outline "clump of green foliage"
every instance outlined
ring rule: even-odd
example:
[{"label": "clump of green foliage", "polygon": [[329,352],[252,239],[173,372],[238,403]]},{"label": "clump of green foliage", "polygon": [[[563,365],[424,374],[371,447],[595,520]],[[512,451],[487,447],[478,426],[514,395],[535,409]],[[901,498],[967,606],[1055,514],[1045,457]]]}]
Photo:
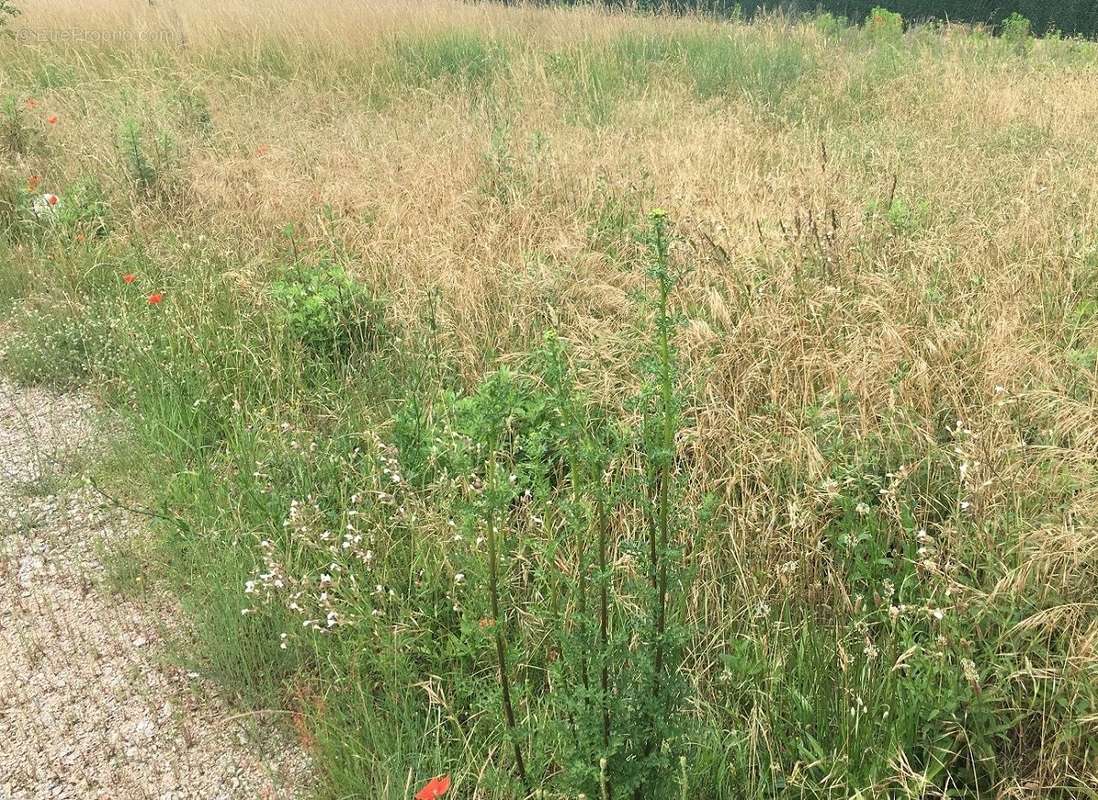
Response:
[{"label": "clump of green foliage", "polygon": [[838,16],[826,11],[822,11],[814,17],[814,24],[817,30],[823,35],[829,37],[836,37],[840,36],[848,30],[850,26],[849,20],[845,17],[840,15]]},{"label": "clump of green foliage", "polygon": [[878,6],[871,10],[864,24],[864,29],[869,36],[878,41],[898,41],[903,35],[903,19],[900,14]]},{"label": "clump of green foliage", "polygon": [[110,232],[111,211],[105,190],[100,182],[94,177],[82,177],[66,188],[57,216],[57,225],[65,230],[67,236],[78,238],[104,237]]},{"label": "clump of green foliage", "polygon": [[[690,693],[680,671],[689,635],[683,593],[690,580],[683,557],[686,529],[675,440],[682,423],[669,298],[675,282],[669,259],[665,216],[655,213],[649,237],[653,340],[643,368],[650,379],[636,406],[645,423],[632,433],[619,426],[576,388],[565,345],[553,331],[529,361],[529,373],[500,368],[464,396],[447,391],[424,413],[422,404],[407,404],[396,420],[395,436],[403,480],[452,501],[447,513],[460,522],[457,529],[479,533],[486,546],[483,565],[464,558],[461,574],[484,581],[488,599],[466,596],[463,605],[489,622],[501,719],[512,752],[515,776],[526,793],[553,782],[543,774],[560,771],[563,790],[595,796],[677,798],[683,785],[679,756],[686,752],[684,710]],[[635,573],[613,567],[614,553],[625,551],[639,564]],[[520,703],[540,721],[541,730],[530,730],[521,722]],[[536,635],[519,627],[519,619],[538,620]],[[516,559],[529,566],[528,581],[516,572]],[[526,664],[545,670],[543,678],[517,666]]]},{"label": "clump of green foliage", "polygon": [[169,196],[174,188],[171,178],[171,170],[176,157],[176,145],[173,135],[166,129],[158,130],[154,136],[147,137],[140,124],[132,118],[122,121],[118,138],[120,154],[124,163],[128,181],[135,191],[143,197],[164,199]]},{"label": "clump of green foliage", "polygon": [[1032,43],[1032,22],[1027,18],[1016,11],[1002,22],[1000,32],[1001,38],[1017,52],[1021,54],[1028,52]]},{"label": "clump of green foliage", "polygon": [[279,315],[293,338],[310,354],[336,360],[346,360],[357,352],[375,350],[382,345],[386,330],[383,307],[368,286],[357,280],[340,265],[322,263],[316,267],[298,266],[290,269],[287,275],[272,285],[271,296],[279,311]]}]

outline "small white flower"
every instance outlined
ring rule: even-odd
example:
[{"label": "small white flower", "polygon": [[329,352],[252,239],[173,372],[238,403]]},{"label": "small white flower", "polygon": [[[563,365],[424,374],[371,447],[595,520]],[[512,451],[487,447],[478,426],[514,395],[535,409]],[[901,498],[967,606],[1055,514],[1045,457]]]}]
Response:
[{"label": "small white flower", "polygon": [[966,658],[961,660],[961,665],[965,677],[971,684],[979,684],[979,673],[975,664],[971,659]]}]

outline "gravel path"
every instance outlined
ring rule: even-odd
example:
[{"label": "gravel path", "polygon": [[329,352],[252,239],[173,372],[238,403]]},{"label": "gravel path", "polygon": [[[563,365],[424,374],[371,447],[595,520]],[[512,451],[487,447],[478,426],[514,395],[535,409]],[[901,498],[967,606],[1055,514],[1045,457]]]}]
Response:
[{"label": "gravel path", "polygon": [[261,726],[264,753],[253,742],[257,719],[235,717],[200,677],[165,664],[161,642],[179,616],[169,600],[148,593],[139,601],[124,598],[104,587],[105,570],[98,557],[107,546],[140,533],[140,521],[102,502],[71,475],[96,439],[91,404],[75,395],[56,396],[38,389],[18,389],[0,381],[0,800],[32,800],[61,798],[199,800],[301,797],[309,766],[300,749]]}]

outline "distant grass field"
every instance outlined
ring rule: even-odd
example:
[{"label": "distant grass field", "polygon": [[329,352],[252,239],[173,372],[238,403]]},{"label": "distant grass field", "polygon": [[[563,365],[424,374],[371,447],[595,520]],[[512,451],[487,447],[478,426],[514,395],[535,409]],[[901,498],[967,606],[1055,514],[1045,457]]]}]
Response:
[{"label": "distant grass field", "polygon": [[408,799],[432,776],[450,774],[456,798],[1098,798],[1098,44],[1063,39],[995,38],[970,27],[848,27],[834,19],[713,20],[450,3],[35,0],[0,50],[0,366],[18,381],[91,389],[120,414],[133,434],[99,470],[102,488],[159,515],[152,543],[118,555],[117,577],[148,575],[178,594],[194,622],[198,645],[180,654],[247,708],[289,710],[316,762],[322,798]]}]

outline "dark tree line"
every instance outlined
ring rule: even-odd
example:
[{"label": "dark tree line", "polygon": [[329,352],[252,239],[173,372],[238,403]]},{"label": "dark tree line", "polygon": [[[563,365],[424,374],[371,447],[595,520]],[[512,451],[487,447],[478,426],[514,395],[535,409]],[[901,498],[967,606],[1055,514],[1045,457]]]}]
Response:
[{"label": "dark tree line", "polygon": [[[607,5],[641,9],[683,11],[702,10],[730,14],[738,8],[748,17],[763,11],[779,9],[795,12],[826,11],[858,23],[863,21],[873,7],[879,6],[901,14],[906,22],[920,22],[930,20],[949,20],[957,22],[982,23],[996,26],[1013,13],[1019,13],[1031,21],[1033,31],[1039,35],[1056,29],[1067,35],[1077,35],[1092,38],[1098,36],[1098,0],[605,0]],[[576,0],[558,0],[567,4]]]}]

